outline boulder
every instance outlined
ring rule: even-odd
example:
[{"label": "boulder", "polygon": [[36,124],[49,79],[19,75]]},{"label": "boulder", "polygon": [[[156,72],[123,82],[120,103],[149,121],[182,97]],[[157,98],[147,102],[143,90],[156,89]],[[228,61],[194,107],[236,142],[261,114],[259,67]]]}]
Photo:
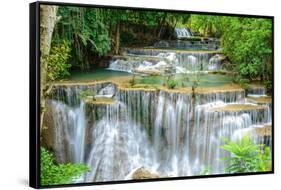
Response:
[{"label": "boulder", "polygon": [[138,169],[133,173],[132,178],[136,180],[143,179],[148,179],[159,178],[160,176],[158,174],[152,173],[151,172],[147,170],[142,167]]}]

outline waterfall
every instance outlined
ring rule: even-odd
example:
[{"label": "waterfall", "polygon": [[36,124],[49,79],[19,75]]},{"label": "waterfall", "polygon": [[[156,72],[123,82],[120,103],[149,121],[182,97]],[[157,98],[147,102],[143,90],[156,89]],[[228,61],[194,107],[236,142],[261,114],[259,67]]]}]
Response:
[{"label": "waterfall", "polygon": [[220,58],[218,54],[214,55],[214,56],[210,58],[208,66],[208,70],[213,71],[220,70],[221,68],[221,62]]},{"label": "waterfall", "polygon": [[193,36],[193,35],[189,29],[185,28],[175,28],[175,32],[178,39],[183,38],[188,38]]},{"label": "waterfall", "polygon": [[[271,138],[268,131],[271,127],[271,108],[269,104],[259,104],[247,102],[245,96],[245,91],[241,89],[234,89],[206,92],[198,90],[194,98],[191,93],[187,93],[162,90],[117,88],[114,84],[105,82],[85,85],[66,85],[56,86],[52,96],[48,103],[52,113],[54,133],[54,152],[59,163],[83,163],[89,166],[91,171],[81,177],[82,182],[103,181],[109,181],[129,179],[133,172],[140,168],[144,168],[161,176],[184,176],[199,175],[206,168],[210,168],[210,174],[220,174],[224,173],[225,164],[218,159],[231,156],[220,148],[224,143],[222,137],[234,140],[241,137],[245,134],[251,133],[251,138],[257,143],[265,143],[271,146]],[[78,95],[85,90],[91,90],[96,92],[96,98],[101,98],[115,99],[110,103],[92,103],[84,100]],[[170,55],[172,62],[174,57]]]},{"label": "waterfall", "polygon": [[261,97],[266,96],[266,91],[265,87],[261,86],[250,86],[250,88],[248,90],[248,96],[257,97]]},{"label": "waterfall", "polygon": [[57,150],[56,152],[58,156],[60,162],[72,161],[76,163],[84,163],[85,139],[85,120],[86,122],[84,111],[84,104],[85,103],[81,102],[80,106],[73,108],[68,106],[63,103],[55,101],[51,101],[51,105],[53,108],[53,118],[55,118],[56,132],[55,130],[56,135],[55,142],[57,145]]},{"label": "waterfall", "polygon": [[90,152],[86,163],[93,168],[91,172],[85,176],[85,182],[98,181],[123,180],[134,168],[144,166],[149,167],[149,162],[148,160],[151,156],[149,142],[147,135],[136,122],[132,121],[127,112],[126,107],[123,103],[119,102],[113,105],[106,106],[106,115],[97,121],[91,132],[93,141],[90,147]]},{"label": "waterfall", "polygon": [[[146,73],[152,72],[156,72],[160,73],[166,65],[172,65],[174,71],[175,69],[177,73],[186,73],[198,71],[214,71],[222,69],[220,60],[219,55],[211,53],[204,53],[182,52],[169,52],[162,50],[140,49],[124,49],[131,57],[127,59],[122,59],[118,58],[111,61],[109,66],[107,69],[111,70],[127,72],[131,73],[136,72]],[[133,57],[137,55],[139,57]]]}]

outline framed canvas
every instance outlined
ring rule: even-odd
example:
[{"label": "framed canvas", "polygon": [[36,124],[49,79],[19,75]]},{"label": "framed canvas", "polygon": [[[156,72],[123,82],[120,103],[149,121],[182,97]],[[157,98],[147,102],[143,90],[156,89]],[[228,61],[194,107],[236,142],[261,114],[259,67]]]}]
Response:
[{"label": "framed canvas", "polygon": [[108,6],[47,2],[30,3],[30,186],[35,188],[58,187],[184,179],[264,174],[274,173],[274,83],[273,79],[274,61],[274,18],[270,16],[246,15],[219,13]]}]

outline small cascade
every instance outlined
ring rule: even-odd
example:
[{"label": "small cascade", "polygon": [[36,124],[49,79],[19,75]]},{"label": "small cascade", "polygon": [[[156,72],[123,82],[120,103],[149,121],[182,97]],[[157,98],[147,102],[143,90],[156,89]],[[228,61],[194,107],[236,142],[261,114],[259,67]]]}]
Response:
[{"label": "small cascade", "polygon": [[192,137],[194,141],[195,153],[195,163],[200,165],[202,167],[212,167],[212,173],[216,174],[223,173],[225,167],[223,162],[219,162],[217,159],[230,156],[229,154],[219,148],[224,144],[221,138],[225,138],[235,140],[233,137],[233,134],[240,137],[244,135],[249,129],[253,124],[257,125],[258,124],[269,122],[271,118],[268,118],[268,109],[265,107],[259,107],[258,105],[248,104],[226,103],[223,101],[218,101],[201,105],[197,105],[195,115],[196,119],[195,122],[195,126]]},{"label": "small cascade", "polygon": [[210,58],[208,66],[208,70],[210,71],[214,71],[222,69],[221,68],[221,60],[219,55],[217,54],[215,55],[214,56]]},{"label": "small cascade", "polygon": [[120,71],[132,73],[135,71],[133,70],[139,67],[142,67],[146,65],[153,65],[153,63],[146,61],[131,61],[121,60],[117,59],[117,60],[111,62],[108,68],[107,69],[109,70]]},{"label": "small cascade", "polygon": [[79,107],[70,107],[63,103],[56,101],[51,101],[52,111],[53,109],[53,115],[55,127],[55,142],[57,146],[55,151],[59,162],[69,162],[71,161],[75,163],[84,163],[85,139],[85,124],[86,118],[85,120],[84,104],[82,101]]},{"label": "small cascade", "polygon": [[184,38],[189,38],[193,36],[192,32],[187,28],[175,28],[176,37],[179,39]]},{"label": "small cascade", "polygon": [[155,156],[153,161],[155,169],[160,173],[170,176],[177,176],[186,175],[186,172],[190,170],[189,165],[185,160],[188,160],[189,150],[188,141],[184,140],[189,136],[189,131],[191,124],[192,112],[191,114],[192,106],[187,102],[191,102],[191,94],[171,94],[161,91],[159,95],[158,100],[156,107],[156,117],[154,121],[153,134],[152,139]]},{"label": "small cascade", "polygon": [[[243,136],[248,135],[255,144],[261,144],[270,147],[271,150],[272,144],[272,130],[271,123],[266,123],[264,124],[260,124],[252,125],[247,128],[235,131],[231,138],[232,141],[237,141],[238,139],[242,139]],[[262,151],[264,148],[264,147],[260,147]]]},{"label": "small cascade", "polygon": [[248,96],[255,97],[261,97],[266,96],[266,91],[265,87],[261,86],[249,86],[251,87],[247,90]]},{"label": "small cascade", "polygon": [[204,53],[182,52],[175,52],[156,49],[144,49],[138,48],[132,49],[124,48],[123,53],[128,55],[132,57],[138,56],[142,58],[126,59],[116,59],[112,60],[108,68],[109,70],[122,71],[132,73],[146,73],[157,72],[160,74],[163,67],[169,65],[178,73],[185,73],[201,71],[213,71],[221,69],[221,65],[219,55],[214,55],[214,53]]},{"label": "small cascade", "polygon": [[241,103],[245,102],[245,91],[241,89],[235,89],[233,90],[223,90],[215,92],[206,92],[202,91],[202,92],[199,91],[196,96],[196,102],[199,106],[199,104],[203,104],[215,102],[222,101],[228,103],[233,102],[237,102]]},{"label": "small cascade", "polygon": [[106,114],[100,120],[96,121],[91,132],[92,136],[91,137],[92,141],[90,146],[90,150],[86,164],[92,167],[92,171],[85,176],[85,182],[100,181],[122,180],[133,170],[138,167],[144,166],[145,167],[151,167],[149,161],[148,161],[151,155],[148,137],[144,130],[135,122],[131,118],[126,107],[123,103],[119,102],[115,104],[106,106]]}]

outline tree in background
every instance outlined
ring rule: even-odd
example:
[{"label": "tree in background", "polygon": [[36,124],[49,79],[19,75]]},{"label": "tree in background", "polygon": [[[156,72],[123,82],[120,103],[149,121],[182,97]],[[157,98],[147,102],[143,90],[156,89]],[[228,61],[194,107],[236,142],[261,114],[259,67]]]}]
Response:
[{"label": "tree in background", "polygon": [[237,67],[235,67],[239,74],[240,78],[246,79],[251,81],[256,80],[270,82],[272,77],[272,25],[271,20],[256,18],[252,18],[229,17],[227,20],[227,25],[224,30],[224,34],[222,38],[223,47],[223,51],[228,57],[231,63]]},{"label": "tree in background", "polygon": [[43,120],[45,109],[45,99],[47,95],[48,97],[49,87],[47,81],[48,78],[47,73],[49,61],[49,55],[51,47],[52,37],[54,28],[60,17],[57,16],[58,6],[57,6],[44,5],[40,7],[40,60],[40,86],[41,84],[40,93],[40,133],[42,130]]},{"label": "tree in background", "polygon": [[222,36],[223,32],[223,25],[225,18],[222,16],[204,15],[198,15],[192,14],[190,20],[189,18],[189,22],[188,26],[193,30],[191,31],[202,34],[204,36],[216,37],[220,38]]},{"label": "tree in background", "polygon": [[192,15],[189,22],[189,26],[193,31],[201,33],[202,35],[220,38],[221,42],[222,52],[228,57],[229,61],[233,68],[233,72],[237,72],[236,81],[242,84],[243,83],[254,81],[263,81],[270,92],[271,88],[272,70],[272,25],[271,20],[260,18],[253,18],[226,16],[200,15]]}]

